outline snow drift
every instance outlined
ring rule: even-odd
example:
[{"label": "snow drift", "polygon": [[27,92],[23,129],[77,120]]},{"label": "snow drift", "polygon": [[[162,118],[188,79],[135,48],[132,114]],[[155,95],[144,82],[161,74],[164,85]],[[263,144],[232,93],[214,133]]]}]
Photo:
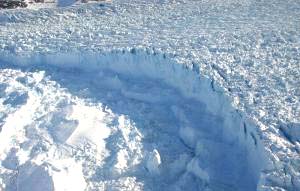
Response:
[{"label": "snow drift", "polygon": [[[26,138],[17,145],[7,142],[0,151],[7,154],[1,156],[3,173],[10,169],[11,178],[0,179],[7,188],[14,189],[10,182],[17,176],[18,185],[30,185],[37,181],[45,182],[49,185],[46,189],[62,188],[71,189],[72,180],[65,180],[66,185],[60,184],[60,177],[69,176],[68,171],[80,185],[88,189],[136,190],[255,190],[259,184],[261,172],[266,166],[267,160],[256,126],[239,111],[233,108],[231,104],[235,100],[230,100],[216,83],[201,76],[196,68],[178,64],[166,55],[152,50],[120,50],[99,54],[91,52],[80,52],[60,54],[44,54],[11,56],[1,55],[1,62],[4,69],[28,72],[38,81],[50,81],[58,86],[44,85],[39,91],[28,95],[19,111],[26,106],[31,97],[45,95],[44,100],[50,100],[52,92],[68,92],[59,94],[69,100],[51,107],[58,107],[61,113],[47,121],[44,117],[33,117],[24,125]],[[53,148],[48,149],[36,155],[31,154],[21,162],[21,152],[34,152],[22,146],[30,137],[32,129],[43,132],[51,144],[57,145]],[[18,127],[8,124],[7,116],[4,123],[0,137],[13,137],[14,132],[6,129]],[[5,163],[12,155],[19,162],[10,168]],[[97,146],[96,152],[79,151],[88,146]],[[19,108],[14,100],[10,106]],[[100,104],[102,110],[91,105]],[[55,152],[62,153],[58,156],[49,154]],[[44,112],[49,114],[51,109],[46,108]],[[31,141],[43,142],[45,138]],[[14,171],[23,172],[16,176]],[[32,108],[34,114],[39,109]],[[68,160],[73,162],[59,162]],[[21,177],[25,173],[31,173]]]}]

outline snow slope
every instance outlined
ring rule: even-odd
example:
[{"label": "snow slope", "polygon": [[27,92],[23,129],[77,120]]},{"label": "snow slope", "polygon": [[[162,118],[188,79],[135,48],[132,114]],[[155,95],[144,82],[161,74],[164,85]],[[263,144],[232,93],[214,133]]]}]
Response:
[{"label": "snow slope", "polygon": [[134,1],[128,2],[119,0],[111,3],[93,4],[62,9],[16,10],[0,12],[1,113],[0,153],[1,163],[0,184],[4,190],[40,189],[43,182],[44,190],[75,190],[188,190],[298,190],[300,186],[299,131],[300,52],[299,15],[300,3],[296,1]]}]

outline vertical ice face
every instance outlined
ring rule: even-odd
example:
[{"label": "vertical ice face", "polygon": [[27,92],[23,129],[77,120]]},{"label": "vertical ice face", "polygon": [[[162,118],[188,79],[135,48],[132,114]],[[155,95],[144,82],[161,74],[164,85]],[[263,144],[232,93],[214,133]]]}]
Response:
[{"label": "vertical ice face", "polygon": [[17,190],[24,191],[36,191],[43,190],[47,191],[60,190],[69,190],[80,191],[86,189],[86,183],[84,177],[82,173],[82,167],[80,164],[76,164],[74,160],[70,159],[59,159],[61,160],[51,161],[47,162],[47,161],[39,165],[34,163],[29,162],[19,167],[19,173],[17,177]]},{"label": "vertical ice face", "polygon": [[[263,166],[263,151],[259,140],[250,125],[244,121],[240,113],[233,109],[228,99],[222,94],[213,90],[209,81],[198,77],[197,74],[173,63],[162,57],[140,52],[129,53],[114,53],[102,55],[81,55],[79,61],[74,56],[50,55],[38,60],[42,60],[49,65],[38,67],[34,64],[30,70],[17,72],[13,69],[6,69],[1,79],[2,84],[11,84],[10,89],[17,89],[16,84],[22,84],[23,88],[39,102],[35,102],[36,107],[30,107],[34,116],[25,121],[21,121],[24,126],[24,131],[14,131],[10,134],[1,132],[17,139],[17,141],[8,140],[8,155],[4,158],[2,178],[9,187],[14,185],[9,183],[13,176],[9,171],[21,167],[33,177],[40,175],[48,189],[85,189],[89,190],[107,187],[118,190],[136,187],[139,191],[142,186],[146,189],[176,189],[183,188],[192,190],[215,189],[232,189],[253,190],[257,186],[259,174]],[[24,110],[29,102],[19,102],[18,105],[4,105],[10,113],[6,113],[3,120],[5,129],[11,123],[8,116],[14,116]],[[26,180],[19,176],[19,184],[26,184]],[[3,96],[5,101],[9,91],[4,91]],[[70,65],[58,65],[61,61]],[[71,183],[77,181],[79,185]]]}]

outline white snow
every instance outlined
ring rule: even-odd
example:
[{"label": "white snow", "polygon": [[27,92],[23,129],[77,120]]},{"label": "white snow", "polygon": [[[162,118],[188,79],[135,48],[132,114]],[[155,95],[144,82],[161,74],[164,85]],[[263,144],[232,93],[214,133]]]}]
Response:
[{"label": "white snow", "polygon": [[51,170],[50,174],[52,178],[54,185],[54,190],[68,190],[81,191],[85,189],[86,188],[86,184],[83,173],[82,172],[82,167],[81,165],[76,163],[73,159],[67,159],[63,160],[59,159],[58,161],[51,162],[52,167]]}]

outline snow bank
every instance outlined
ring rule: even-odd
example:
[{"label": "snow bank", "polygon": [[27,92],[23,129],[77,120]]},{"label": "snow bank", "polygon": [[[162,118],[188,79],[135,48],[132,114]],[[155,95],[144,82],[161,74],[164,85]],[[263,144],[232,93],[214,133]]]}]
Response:
[{"label": "snow bank", "polygon": [[[197,128],[189,123],[189,117],[194,113],[186,114],[179,108],[173,105],[172,110],[177,119],[182,125],[178,131],[178,136],[183,142],[194,154],[191,160],[183,156],[175,162],[172,171],[180,170],[184,165],[186,172],[181,179],[188,179],[191,174],[199,179],[202,185],[197,188],[226,189],[226,182],[220,183],[214,182],[213,178],[219,175],[212,175],[208,167],[216,165],[214,168],[220,168],[220,176],[237,173],[234,177],[244,175],[242,169],[247,169],[245,176],[252,176],[248,179],[244,179],[234,185],[244,190],[250,190],[256,187],[259,181],[261,173],[267,164],[267,160],[257,127],[241,112],[232,107],[233,100],[230,99],[215,82],[201,76],[195,66],[188,67],[174,62],[168,55],[150,50],[143,50],[132,49],[128,50],[118,50],[101,54],[86,52],[81,52],[61,54],[51,54],[21,55],[0,55],[1,62],[23,67],[23,66],[40,67],[40,66],[66,68],[76,68],[82,71],[104,71],[109,70],[121,75],[126,75],[133,79],[151,79],[159,81],[177,89],[183,97],[200,102],[204,105],[203,110],[210,114],[202,116],[198,116],[199,123]],[[148,157],[146,164],[146,168],[153,174],[162,174],[159,167],[163,164],[159,151],[153,150]],[[216,154],[212,158],[226,161],[225,167],[222,163],[212,161],[209,154],[213,149],[215,153],[219,152],[224,153],[228,152],[228,156],[222,159]],[[138,94],[134,94],[134,99],[145,100],[156,102],[161,99]],[[221,138],[211,139],[206,139],[206,133],[214,132],[214,125],[217,131],[216,136]],[[121,86],[118,78],[110,81],[116,89]],[[243,160],[239,159],[238,154],[234,157],[231,156],[230,150],[235,150],[242,155]],[[56,137],[61,141],[71,140],[75,138],[68,135],[67,137]],[[232,176],[228,176],[227,181],[235,181],[229,179]],[[132,95],[129,91],[125,96]],[[218,130],[218,126],[223,127]]]}]

